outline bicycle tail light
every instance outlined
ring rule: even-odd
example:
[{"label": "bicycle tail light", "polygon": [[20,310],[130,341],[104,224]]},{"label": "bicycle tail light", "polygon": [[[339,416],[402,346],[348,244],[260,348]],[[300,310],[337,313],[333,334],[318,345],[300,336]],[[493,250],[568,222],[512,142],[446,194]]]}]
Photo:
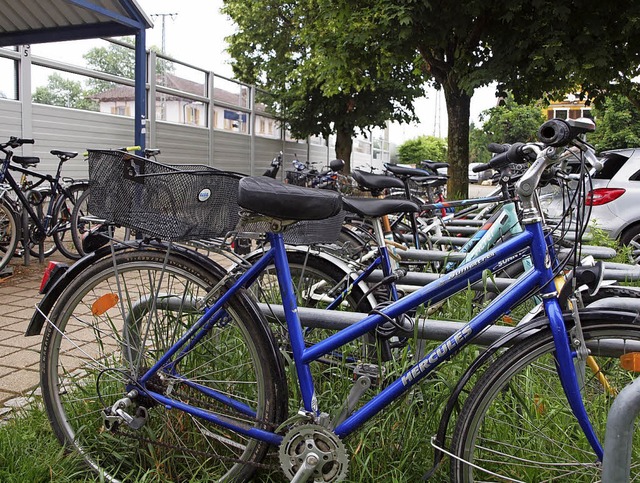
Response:
[{"label": "bicycle tail light", "polygon": [[624,194],[626,190],[621,188],[598,188],[588,193],[585,199],[585,204],[588,206],[598,206],[603,205],[615,200]]},{"label": "bicycle tail light", "polygon": [[66,271],[69,267],[69,265],[65,263],[60,262],[50,261],[47,266],[43,274],[39,290],[39,294],[46,294],[53,285]]}]

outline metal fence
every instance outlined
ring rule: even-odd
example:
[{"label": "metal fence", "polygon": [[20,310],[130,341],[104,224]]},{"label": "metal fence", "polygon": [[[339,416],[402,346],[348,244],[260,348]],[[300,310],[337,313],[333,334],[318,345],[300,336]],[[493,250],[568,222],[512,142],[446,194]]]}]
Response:
[{"label": "metal fence", "polygon": [[[311,138],[303,141],[294,139],[280,126],[261,101],[269,94],[254,87],[163,55],[150,51],[147,56],[148,77],[146,135],[147,146],[160,148],[162,153],[158,160],[174,163],[197,163],[250,174],[262,174],[278,151],[284,152],[284,173],[294,158],[305,161],[320,169],[335,157],[334,139]],[[53,148],[83,152],[88,148],[114,148],[132,145],[134,137],[133,118],[133,79],[33,55],[30,46],[20,46],[15,49],[0,48],[0,67],[6,72],[12,69],[15,74],[15,90],[0,98],[0,130],[3,138],[12,135],[35,138],[34,146],[24,146],[21,154],[40,156],[42,170],[53,171],[57,160],[48,153]],[[33,103],[33,72],[38,69],[70,78],[108,85],[91,96],[92,110]],[[352,166],[380,166],[389,160],[388,130],[380,134],[354,139]],[[86,166],[82,159],[75,159],[66,164],[65,174],[74,177],[86,177]],[[125,48],[130,46],[119,41],[105,40]]]}]

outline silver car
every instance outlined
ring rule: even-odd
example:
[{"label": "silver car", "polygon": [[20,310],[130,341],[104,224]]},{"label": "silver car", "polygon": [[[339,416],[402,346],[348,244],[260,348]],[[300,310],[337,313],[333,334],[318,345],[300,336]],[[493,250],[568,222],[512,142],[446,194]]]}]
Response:
[{"label": "silver car", "polygon": [[602,153],[603,168],[593,176],[593,192],[587,196],[586,203],[590,203],[592,208],[590,222],[603,229],[614,239],[619,239],[621,243],[632,247],[635,264],[640,262],[640,148],[630,148],[608,151]]}]

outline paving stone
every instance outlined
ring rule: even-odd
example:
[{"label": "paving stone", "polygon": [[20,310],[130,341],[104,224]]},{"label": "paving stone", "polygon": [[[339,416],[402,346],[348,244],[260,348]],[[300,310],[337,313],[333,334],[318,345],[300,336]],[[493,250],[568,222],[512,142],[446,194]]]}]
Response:
[{"label": "paving stone", "polygon": [[[15,410],[5,414],[3,404],[7,402],[18,405],[24,403],[26,398],[39,394],[39,351],[42,336],[25,337],[24,333],[35,310],[35,306],[42,298],[38,291],[42,275],[47,263],[40,264],[32,258],[30,266],[24,266],[22,259],[15,258],[11,265],[14,270],[12,277],[0,278],[0,411],[0,424],[4,423],[8,417],[15,413]],[[63,257],[54,253],[54,259],[69,262]]]},{"label": "paving stone", "polygon": [[38,386],[39,382],[39,373],[34,370],[28,370],[25,369],[21,370],[17,370],[5,376],[0,378],[0,392],[6,392],[13,393],[14,396],[28,394]]},{"label": "paving stone", "polygon": [[25,407],[34,401],[34,397],[26,397],[23,396],[19,397],[13,398],[4,402],[4,407],[15,408],[21,408]]},{"label": "paving stone", "polygon": [[11,336],[0,340],[0,345],[5,346],[23,348],[30,348],[35,350],[39,349],[41,341],[40,337],[27,337],[22,333],[13,333]]},{"label": "paving stone", "polygon": [[40,355],[39,351],[24,349],[26,350],[20,350],[9,355],[8,356],[0,357],[0,367],[8,367],[20,369],[30,368],[37,371],[40,360]]}]

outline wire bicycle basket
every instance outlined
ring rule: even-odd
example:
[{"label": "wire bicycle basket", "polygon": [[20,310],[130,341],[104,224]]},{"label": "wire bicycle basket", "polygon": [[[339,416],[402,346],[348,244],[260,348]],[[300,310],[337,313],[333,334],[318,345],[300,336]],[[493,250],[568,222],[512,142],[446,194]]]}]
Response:
[{"label": "wire bicycle basket", "polygon": [[224,236],[235,228],[239,218],[239,208],[237,204],[238,183],[241,175],[226,172],[202,165],[168,165],[122,151],[114,150],[88,150],[90,192],[88,209],[90,213],[111,223],[132,229],[147,235],[169,241],[181,241]]}]

